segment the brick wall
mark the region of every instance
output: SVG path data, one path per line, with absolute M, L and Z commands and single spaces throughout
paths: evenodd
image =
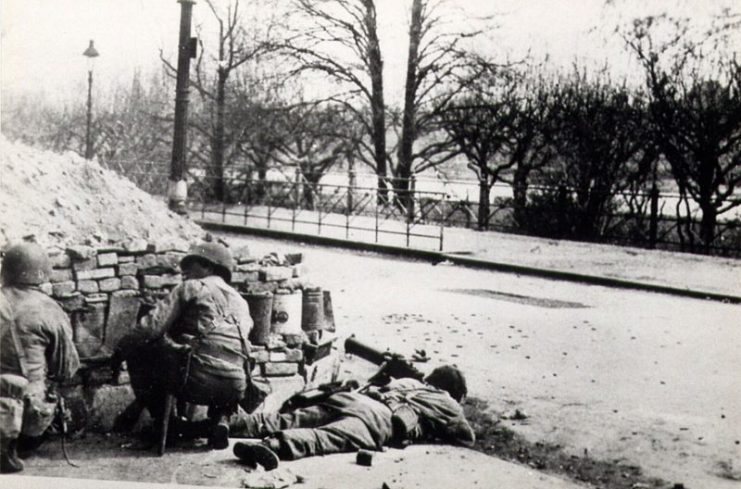
M 111 384 L 111 371 L 105 360 L 110 357 L 117 342 L 135 322 L 141 304 L 152 304 L 169 293 L 181 280 L 179 264 L 187 252 L 167 245 L 137 239 L 117 245 L 98 248 L 79 246 L 48 250 L 54 268 L 49 282 L 41 288 L 56 300 L 70 316 L 74 337 L 83 365 L 78 375 L 65 389 L 69 395 L 83 400 L 87 428 L 105 431 L 110 429 L 114 418 L 133 398 L 125 372 L 116 385 Z M 304 348 L 305 336 L 299 341 L 272 335 L 267 345 L 253 345 L 252 356 L 256 363 L 253 375 L 273 392 L 266 402 L 266 408 L 276 408 L 293 393 L 307 386 L 330 380 L 337 358 L 335 353 L 316 363 L 305 361 Z M 283 255 L 272 254 L 259 259 L 250 255 L 247 248 L 232 249 L 236 264 L 232 276 L 232 285 L 243 294 L 284 289 L 299 291 L 307 285 L 303 273 L 302 255 Z M 334 340 L 326 335 L 320 341 L 325 344 Z

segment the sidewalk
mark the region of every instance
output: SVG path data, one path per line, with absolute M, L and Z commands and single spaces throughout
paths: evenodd
M 354 216 L 350 218 L 351 228 L 347 228 L 347 217 L 342 215 L 323 215 L 321 226 L 317 222 L 317 214 L 304 211 L 293 221 L 289 209 L 273 210 L 270 221 L 252 215 L 246 220 L 241 209 L 229 209 L 234 214 L 210 213 L 194 213 L 193 218 L 204 227 L 259 234 L 272 237 L 399 254 L 435 261 L 449 260 L 454 263 L 559 279 L 587 282 L 601 285 L 636 288 L 699 297 L 716 294 L 715 299 L 741 303 L 741 260 L 675 252 L 532 237 L 491 231 L 478 231 L 464 228 L 418 225 L 414 227 L 408 245 L 403 222 L 389 220 L 378 223 L 371 216 Z M 439 251 L 441 231 L 443 251 Z

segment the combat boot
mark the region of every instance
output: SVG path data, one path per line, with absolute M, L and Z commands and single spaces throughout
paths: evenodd
M 239 442 L 235 444 L 233 451 L 235 455 L 242 463 L 253 467 L 257 464 L 262 465 L 266 472 L 278 468 L 279 458 L 269 442 L 263 441 L 261 442 Z
M 17 439 L 0 439 L 0 473 L 6 474 L 11 473 L 16 473 L 22 471 L 24 467 L 23 463 L 19 458 L 17 452 Z

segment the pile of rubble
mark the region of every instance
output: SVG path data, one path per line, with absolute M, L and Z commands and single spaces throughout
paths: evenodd
M 199 239 L 203 234 L 202 229 L 187 219 L 168 210 L 165 202 L 154 197 L 135 186 L 132 182 L 109 170 L 103 168 L 95 161 L 89 161 L 72 152 L 61 154 L 36 149 L 17 142 L 13 142 L 0 135 L 0 250 L 9 243 L 31 238 L 43 245 L 66 245 L 83 243 L 95 246 L 136 238 L 154 241 L 188 242 Z

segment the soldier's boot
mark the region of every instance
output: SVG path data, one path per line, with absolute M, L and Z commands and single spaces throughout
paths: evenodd
M 229 444 L 229 426 L 227 421 L 224 416 L 218 416 L 215 420 L 209 420 L 213 423 L 208 438 L 209 448 L 220 450 L 228 448 Z
M 261 465 L 267 471 L 277 468 L 279 463 L 279 458 L 276 452 L 278 447 L 273 442 L 278 442 L 274 440 L 265 440 L 258 442 L 239 442 L 235 444 L 233 451 L 235 455 L 242 463 L 253 467 L 257 464 Z
M 135 399 L 114 419 L 113 431 L 119 433 L 127 433 L 132 431 L 139 419 L 145 407 L 144 403 Z
M 17 439 L 0 439 L 0 473 L 6 474 L 11 473 L 16 473 L 22 471 L 24 467 L 23 463 L 19 458 L 17 452 Z

